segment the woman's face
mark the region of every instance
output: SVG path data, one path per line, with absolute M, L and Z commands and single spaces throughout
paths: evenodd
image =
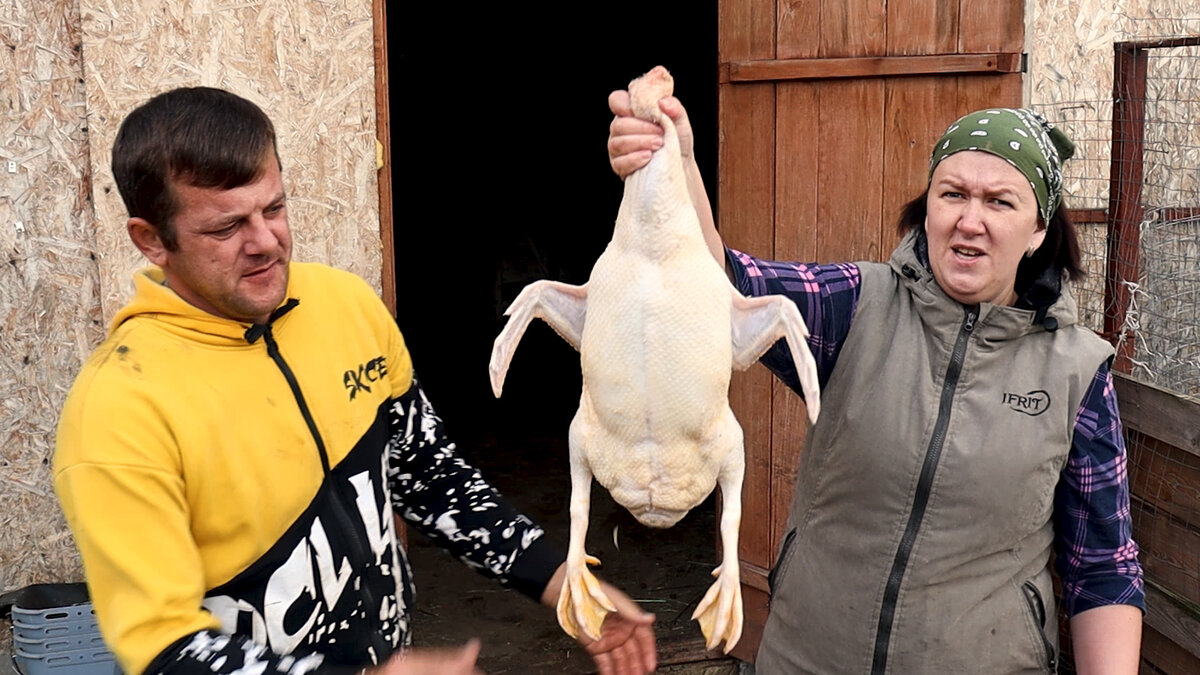
M 1045 227 L 1039 224 L 1039 212 L 1036 197 L 1026 177 L 1005 160 L 992 154 L 978 151 L 961 151 L 946 158 L 935 168 L 927 195 L 927 216 L 925 225 L 932 271 L 941 288 L 952 298 L 968 306 L 986 302 L 998 305 L 1011 305 L 1017 300 L 1014 287 L 1018 264 L 1026 252 L 1040 246 L 1045 236 Z

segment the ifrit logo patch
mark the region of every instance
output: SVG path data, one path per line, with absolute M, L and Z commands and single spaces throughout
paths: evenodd
M 1021 413 L 1031 416 L 1037 416 L 1049 409 L 1051 401 L 1048 392 L 1041 390 L 1035 390 L 1024 394 L 1019 394 L 1006 392 L 1002 394 L 1002 402 L 1012 410 Z

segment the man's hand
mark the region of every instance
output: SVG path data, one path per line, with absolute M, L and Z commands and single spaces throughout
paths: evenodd
M 592 656 L 597 666 L 599 675 L 643 675 L 654 672 L 657 666 L 656 642 L 653 627 L 655 615 L 645 612 L 627 595 L 604 581 L 600 581 L 601 589 L 616 607 L 616 611 L 607 615 L 601 629 L 601 638 L 594 642 L 581 633 L 579 641 Z M 558 568 L 541 596 L 542 603 L 550 607 L 555 607 L 565 579 L 565 563 Z
M 408 649 L 396 654 L 383 664 L 365 671 L 366 675 L 485 675 L 475 665 L 480 648 L 480 640 L 472 639 L 461 647 L 450 649 Z
M 609 95 L 609 106 L 614 115 L 607 144 L 609 158 L 612 169 L 622 180 L 649 162 L 652 152 L 662 146 L 663 129 L 658 125 L 633 116 L 628 91 L 619 89 Z M 682 158 L 686 164 L 692 160 L 694 143 L 692 130 L 684 107 L 676 97 L 670 96 L 659 100 L 659 107 L 675 124 L 680 142 Z

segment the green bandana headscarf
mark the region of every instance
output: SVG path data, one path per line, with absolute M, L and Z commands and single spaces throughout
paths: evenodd
M 1042 220 L 1048 225 L 1061 200 L 1062 184 L 1062 162 L 1074 155 L 1074 145 L 1066 135 L 1031 109 L 983 109 L 964 116 L 951 125 L 934 146 L 929 171 L 929 181 L 937 165 L 949 155 L 966 150 L 987 152 L 1005 159 L 1016 168 L 1028 179 L 1037 199 Z

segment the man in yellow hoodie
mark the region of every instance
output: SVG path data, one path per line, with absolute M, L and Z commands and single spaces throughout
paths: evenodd
M 255 104 L 221 89 L 178 88 L 150 99 L 123 121 L 113 148 L 113 172 L 129 214 L 128 235 L 152 264 L 134 275 L 135 297 L 115 317 L 108 337 L 84 365 L 63 408 L 54 462 L 55 487 L 80 551 L 102 634 L 127 673 L 207 673 L 405 672 L 473 673 L 478 642 L 447 653 L 409 649 L 413 581 L 392 521 L 396 513 L 463 562 L 550 606 L 561 589 L 563 552 L 546 542 L 541 528 L 513 508 L 458 455 L 418 383 L 402 336 L 374 290 L 354 275 L 317 264 L 292 262 L 285 193 L 272 122 Z M 656 667 L 652 618 L 621 592 L 604 585 L 619 610 L 606 621 L 602 640 L 587 645 L 602 672 L 648 673 Z

